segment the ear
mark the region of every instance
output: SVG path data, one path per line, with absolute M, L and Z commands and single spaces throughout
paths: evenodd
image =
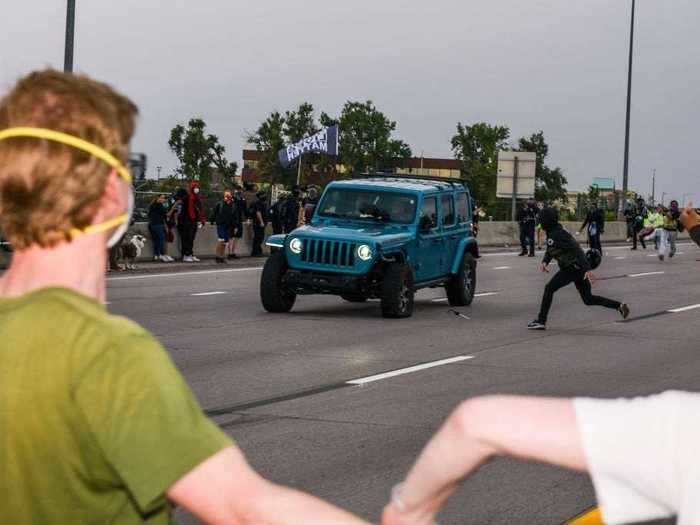
M 113 168 L 108 175 L 105 184 L 102 196 L 100 200 L 100 205 L 95 217 L 95 222 L 98 223 L 111 218 L 123 212 L 128 203 L 128 188 L 124 180 L 117 173 Z

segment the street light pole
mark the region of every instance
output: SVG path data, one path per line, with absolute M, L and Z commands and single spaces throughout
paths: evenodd
M 625 140 L 624 151 L 623 182 L 623 200 L 626 200 L 628 189 L 629 161 L 630 124 L 631 102 L 632 76 L 633 54 L 634 32 L 635 8 L 636 0 L 632 0 L 630 35 L 628 67 L 628 80 L 626 106 Z
M 75 0 L 67 0 L 67 8 L 66 25 L 65 42 L 64 71 L 69 73 L 73 71 L 74 34 L 75 22 Z

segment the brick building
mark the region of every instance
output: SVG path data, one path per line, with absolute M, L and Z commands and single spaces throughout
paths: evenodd
M 422 157 L 413 157 L 405 160 L 397 160 L 394 170 L 397 174 L 407 175 L 434 176 L 450 178 L 460 178 L 462 162 L 454 159 L 446 159 Z M 241 175 L 244 182 L 259 182 L 256 170 L 262 154 L 256 150 L 243 149 L 243 166 Z M 346 173 L 343 165 L 336 165 L 334 170 L 329 173 L 314 172 L 304 174 L 304 182 L 308 184 L 324 184 L 334 179 L 337 175 Z

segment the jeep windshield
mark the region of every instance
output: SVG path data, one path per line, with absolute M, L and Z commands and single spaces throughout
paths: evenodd
M 417 196 L 410 194 L 367 190 L 340 188 L 332 188 L 327 190 L 317 214 L 322 217 L 342 218 L 352 220 L 370 220 L 395 223 L 408 224 L 413 222 L 416 214 Z

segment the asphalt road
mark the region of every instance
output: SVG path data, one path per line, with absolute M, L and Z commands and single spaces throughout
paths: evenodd
M 377 303 L 349 304 L 336 297 L 301 296 L 291 314 L 274 315 L 263 312 L 258 297 L 259 269 L 242 267 L 196 273 L 127 275 L 110 278 L 108 288 L 109 309 L 140 322 L 163 342 L 205 408 L 245 452 L 252 464 L 267 478 L 312 492 L 376 522 L 392 486 L 401 479 L 422 447 L 453 407 L 466 397 L 494 393 L 606 397 L 644 395 L 668 389 L 700 390 L 700 358 L 696 336 L 700 308 L 671 313 L 666 311 L 700 303 L 700 250 L 686 243 L 674 260 L 662 263 L 645 251 L 633 252 L 623 247 L 612 247 L 597 275 L 610 278 L 595 285 L 596 293 L 629 302 L 633 318 L 622 324 L 616 312 L 583 306 L 573 286 L 557 293 L 547 332 L 528 332 L 524 326 L 535 317 L 546 277 L 537 271 L 538 259 L 519 258 L 509 254 L 491 254 L 478 261 L 478 296 L 471 307 L 449 311 L 442 288 L 418 292 L 414 317 L 403 320 L 382 320 Z M 595 504 L 589 477 L 555 468 L 511 460 L 495 460 L 464 484 L 440 516 L 440 524 L 560 523 Z M 352 380 L 458 356 L 471 358 L 360 384 L 347 384 Z M 193 518 L 178 512 L 180 523 L 197 523 Z

